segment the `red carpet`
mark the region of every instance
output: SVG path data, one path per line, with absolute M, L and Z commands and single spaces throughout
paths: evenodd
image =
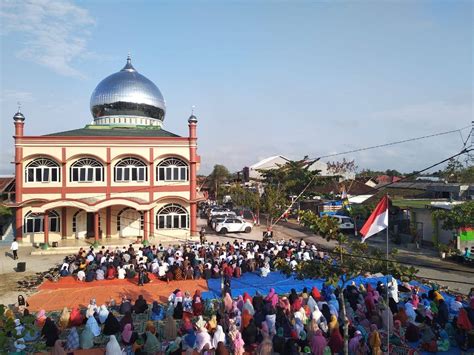
M 39 287 L 39 291 L 28 298 L 29 310 L 35 312 L 43 309 L 47 311 L 61 310 L 65 307 L 71 308 L 76 306 L 85 307 L 88 305 L 91 298 L 95 298 L 98 305 L 106 303 L 113 297 L 117 303 L 120 303 L 122 297 L 127 296 L 135 301 L 141 293 L 149 303 L 155 300 L 161 303 L 167 302 L 168 296 L 176 289 L 190 292 L 192 296 L 197 288 L 203 292 L 208 291 L 207 283 L 205 279 L 180 281 L 172 281 L 168 284 L 150 275 L 152 282 L 142 287 L 137 286 L 137 280 L 108 280 L 88 282 L 89 283 L 76 281 L 73 277 L 66 277 L 62 278 L 57 282 L 46 281 Z

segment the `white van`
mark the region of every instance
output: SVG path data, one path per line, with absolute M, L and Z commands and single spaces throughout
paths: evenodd
M 337 215 L 333 215 L 330 217 L 337 219 L 339 222 L 339 229 L 342 230 L 354 230 L 354 224 L 353 220 L 349 217 L 347 216 Z

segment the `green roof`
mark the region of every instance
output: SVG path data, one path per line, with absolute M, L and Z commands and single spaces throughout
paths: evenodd
M 78 129 L 54 133 L 44 135 L 47 136 L 90 136 L 113 137 L 180 137 L 180 136 L 157 127 L 141 126 L 130 126 L 98 125 L 87 125 L 86 127 Z

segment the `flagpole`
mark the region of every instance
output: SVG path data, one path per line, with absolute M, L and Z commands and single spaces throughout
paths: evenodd
M 388 219 L 387 217 L 386 239 L 386 276 L 387 280 L 386 285 L 386 306 L 385 310 L 387 319 L 389 318 L 389 277 L 388 267 L 389 263 L 388 259 L 389 255 L 389 198 L 387 193 L 386 195 L 387 201 Z M 391 322 L 387 321 L 387 354 L 391 353 L 390 352 L 390 348 L 389 350 L 390 344 L 390 323 Z

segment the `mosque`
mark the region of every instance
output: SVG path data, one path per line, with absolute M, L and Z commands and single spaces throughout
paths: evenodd
M 197 153 L 196 117 L 192 115 L 188 118 L 189 136 L 182 137 L 162 129 L 166 111 L 165 101 L 158 87 L 134 68 L 129 57 L 123 69 L 103 79 L 92 93 L 90 104 L 93 122 L 82 128 L 39 136 L 24 136 L 25 117 L 20 111 L 14 115 L 15 137 L 15 237 L 24 242 L 48 245 L 66 239 L 94 238 L 98 242 L 104 238 L 136 238 L 146 241 L 158 242 L 163 239 L 183 239 L 197 234 L 197 204 L 202 198 L 196 191 L 196 175 L 200 162 L 200 157 Z

